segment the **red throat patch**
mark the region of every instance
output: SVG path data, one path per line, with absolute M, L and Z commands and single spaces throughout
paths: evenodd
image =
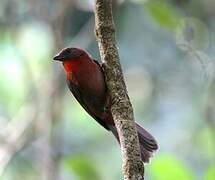
M 64 61 L 63 64 L 64 68 L 67 73 L 70 73 L 74 71 L 79 69 L 81 65 L 81 61 L 77 60 L 73 61 L 69 60 L 71 61 Z
M 70 60 L 68 61 L 64 61 L 63 64 L 65 71 L 66 71 L 67 79 L 71 79 L 70 80 L 72 79 L 72 74 L 74 71 L 78 71 L 81 65 L 81 59 L 80 61 L 78 60 L 73 60 L 75 61 Z

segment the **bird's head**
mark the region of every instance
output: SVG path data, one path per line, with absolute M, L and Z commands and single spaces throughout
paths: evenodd
M 77 48 L 66 48 L 62 50 L 53 58 L 53 60 L 60 61 L 62 62 L 68 78 L 70 78 L 72 72 L 76 71 L 76 72 L 80 70 L 81 68 L 83 69 L 84 67 L 85 69 L 88 64 L 90 59 L 91 59 L 89 54 L 85 51 L 81 49 Z
M 89 58 L 89 57 L 88 53 L 81 49 L 77 48 L 65 48 L 61 50 L 53 59 L 53 60 L 62 61 L 62 62 L 67 61 L 75 61 L 84 59 Z

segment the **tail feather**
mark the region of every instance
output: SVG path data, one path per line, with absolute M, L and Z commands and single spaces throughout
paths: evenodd
M 143 162 L 149 162 L 149 160 L 152 155 L 154 151 L 158 149 L 158 146 L 156 141 L 152 135 L 139 125 L 136 122 L 136 126 L 138 134 L 140 144 L 141 154 L 141 155 Z M 109 128 L 112 132 L 118 141 L 119 143 L 119 139 L 117 131 L 115 126 L 110 126 Z
M 152 135 L 139 125 L 136 122 L 136 125 L 138 133 L 140 143 L 145 145 L 146 149 L 147 147 L 148 149 L 154 151 L 152 150 L 157 150 L 158 148 L 157 142 L 156 141 Z
M 142 160 L 145 162 L 149 162 L 149 160 L 155 150 L 156 151 L 158 148 L 158 146 L 156 141 L 152 135 L 139 125 L 136 123 L 137 130 L 140 143 L 141 153 Z

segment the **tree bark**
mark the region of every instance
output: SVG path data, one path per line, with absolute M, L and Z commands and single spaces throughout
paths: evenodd
M 96 0 L 95 15 L 95 31 L 99 47 L 100 53 L 104 68 L 106 79 L 107 86 L 110 94 L 112 103 L 111 110 L 113 117 L 119 136 L 122 154 L 123 164 L 123 172 L 125 180 L 144 180 L 144 166 L 141 158 L 139 141 L 135 124 L 132 106 L 127 93 L 126 86 L 124 80 L 117 47 L 116 43 L 115 32 L 115 28 L 113 20 L 112 11 L 112 0 Z

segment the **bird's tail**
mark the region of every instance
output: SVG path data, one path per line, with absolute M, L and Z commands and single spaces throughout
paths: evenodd
M 138 124 L 136 122 L 136 126 L 138 134 L 140 145 L 142 161 L 145 162 L 149 162 L 150 157 L 151 157 L 153 152 L 158 149 L 158 146 L 156 141 L 153 136 L 142 127 Z M 110 126 L 112 127 L 109 127 L 112 132 L 119 142 L 119 139 L 117 131 L 115 126 Z

